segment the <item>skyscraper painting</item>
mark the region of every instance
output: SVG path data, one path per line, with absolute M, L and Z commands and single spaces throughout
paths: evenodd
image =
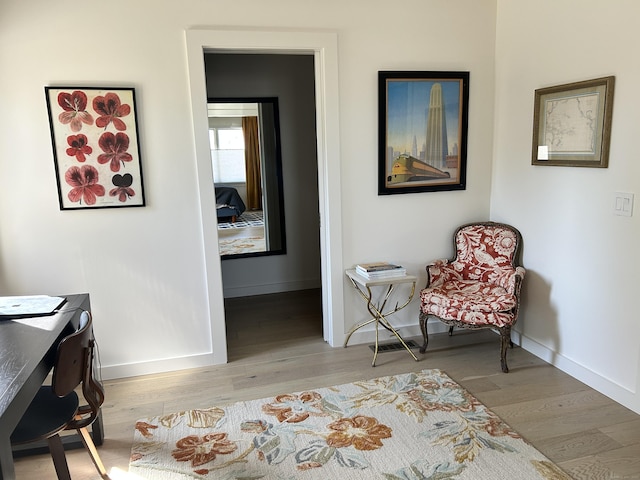
M 456 190 L 465 189 L 466 173 L 466 141 L 468 114 L 468 96 L 469 72 L 379 72 L 379 194 L 408 193 L 428 191 Z

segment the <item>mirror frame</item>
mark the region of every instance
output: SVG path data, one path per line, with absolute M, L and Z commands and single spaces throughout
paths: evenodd
M 274 138 L 273 153 L 275 161 L 275 166 L 274 173 L 276 178 L 271 181 L 277 187 L 278 191 L 276 196 L 278 203 L 277 213 L 279 216 L 279 222 L 280 248 L 271 250 L 236 254 L 220 255 L 221 260 L 233 260 L 237 259 L 269 256 L 286 254 L 286 238 L 283 179 L 282 157 L 281 146 L 280 123 L 278 97 L 209 97 L 207 100 L 207 105 L 213 103 L 248 103 L 271 104 L 273 109 Z M 265 215 L 265 237 L 268 237 L 268 230 L 267 219 Z M 215 178 L 212 179 L 215 187 Z

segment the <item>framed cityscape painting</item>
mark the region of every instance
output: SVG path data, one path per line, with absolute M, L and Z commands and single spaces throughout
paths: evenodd
M 60 210 L 145 206 L 145 202 L 135 102 L 135 92 L 133 88 L 79 87 L 44 87 L 50 124 Z
M 409 71 L 380 71 L 378 79 L 379 87 L 379 172 L 378 195 L 435 191 L 464 190 L 466 185 L 467 132 L 468 120 L 469 72 Z

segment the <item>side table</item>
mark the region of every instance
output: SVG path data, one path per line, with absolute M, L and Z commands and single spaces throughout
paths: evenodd
M 371 323 L 375 323 L 375 346 L 372 366 L 375 367 L 379 347 L 378 334 L 378 326 L 381 325 L 386 329 L 395 335 L 400 342 L 413 358 L 418 362 L 418 359 L 407 345 L 399 333 L 389 322 L 387 317 L 397 312 L 407 306 L 414 296 L 417 277 L 410 275 L 395 276 L 377 279 L 368 279 L 356 273 L 355 269 L 350 269 L 345 272 L 355 289 L 366 302 L 367 309 L 372 318 L 355 325 L 348 333 L 343 346 L 346 348 L 351 335 L 360 328 Z M 400 306 L 397 302 L 394 308 L 385 311 L 386 305 L 390 297 L 396 286 L 402 284 L 411 284 L 411 290 L 405 303 Z M 372 287 L 380 286 L 386 288 L 386 292 L 382 298 L 377 302 L 372 299 Z

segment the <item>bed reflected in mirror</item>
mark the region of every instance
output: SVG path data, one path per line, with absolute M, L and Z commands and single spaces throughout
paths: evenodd
M 209 134 L 216 200 L 216 211 L 218 223 L 219 252 L 223 260 L 270 255 L 285 254 L 286 250 L 279 125 L 277 98 L 239 98 L 227 99 L 213 98 L 208 100 Z

